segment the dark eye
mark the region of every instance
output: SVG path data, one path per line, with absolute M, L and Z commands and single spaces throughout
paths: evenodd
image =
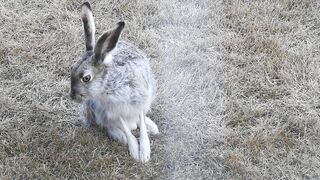
M 91 80 L 91 76 L 89 75 L 85 75 L 87 76 L 82 77 L 82 81 L 85 82 L 89 82 Z

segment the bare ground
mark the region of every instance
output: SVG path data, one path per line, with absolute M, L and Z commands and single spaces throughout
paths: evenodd
M 78 104 L 69 100 L 69 67 L 81 54 L 84 49 L 84 38 L 79 13 L 80 0 L 47 1 L 3 0 L 0 4 L 0 73 L 2 78 L 0 88 L 2 96 L 0 100 L 0 179 L 53 179 L 57 178 L 88 179 L 265 179 L 318 179 L 320 175 L 320 126 L 319 121 L 320 111 L 319 90 L 320 64 L 319 59 L 320 51 L 320 3 L 314 0 L 245 1 L 175 0 L 150 1 L 146 0 L 92 2 L 98 35 L 120 20 L 127 22 L 122 38 L 135 44 L 145 51 L 151 58 L 151 63 L 159 84 L 158 97 L 149 116 L 159 125 L 161 134 L 151 137 L 152 156 L 150 162 L 143 164 L 136 162 L 129 157 L 126 147 L 110 140 L 101 129 L 86 129 L 78 123 Z

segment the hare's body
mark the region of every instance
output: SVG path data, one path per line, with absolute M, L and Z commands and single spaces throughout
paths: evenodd
M 117 118 L 120 114 L 124 118 L 129 118 L 136 114 L 135 113 L 143 111 L 146 112 L 148 111 L 155 94 L 155 81 L 150 69 L 148 59 L 140 54 L 138 54 L 136 50 L 121 41 L 108 57 L 112 57 L 112 61 L 103 63 L 103 69 L 101 81 L 98 81 L 91 86 L 90 91 L 91 97 L 104 107 L 106 112 L 108 112 L 108 117 L 112 119 Z
M 149 60 L 144 56 L 142 52 L 125 42 L 118 42 L 117 46 L 112 51 L 108 56 L 109 59 L 107 59 L 103 62 L 101 75 L 96 75 L 101 77 L 101 81 L 97 81 L 93 83 L 89 90 L 89 106 L 94 104 L 95 122 L 98 125 L 110 128 L 118 127 L 120 123 L 118 119 L 122 117 L 130 130 L 136 129 L 139 124 L 139 114 L 142 112 L 148 112 L 155 96 L 156 82 L 150 69 L 149 64 Z M 91 118 L 88 118 L 83 120 L 86 120 Z M 93 123 L 89 121 L 88 123 Z
M 98 40 L 96 45 L 94 42 L 94 33 L 95 29 L 90 4 L 86 1 L 82 6 L 82 12 L 81 16 L 83 21 L 86 38 L 86 52 L 80 61 L 73 66 L 71 76 L 71 96 L 73 99 L 84 100 L 82 108 L 82 119 L 86 125 L 96 124 L 105 128 L 111 138 L 123 143 L 128 144 L 130 155 L 136 159 L 144 162 L 149 160 L 150 156 L 150 145 L 147 130 L 154 134 L 158 133 L 158 129 L 155 123 L 146 116 L 147 113 L 155 96 L 156 86 L 156 82 L 150 69 L 149 60 L 141 51 L 125 42 L 117 42 L 125 22 L 119 22 L 117 28 L 104 33 Z M 138 126 L 140 130 L 140 146 L 137 140 L 132 134 L 131 130 L 136 129 Z

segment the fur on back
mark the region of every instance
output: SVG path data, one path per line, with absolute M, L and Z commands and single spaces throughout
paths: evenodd
M 113 123 L 119 123 L 117 118 L 122 117 L 126 121 L 130 129 L 135 129 L 137 125 L 139 113 L 148 111 L 155 96 L 156 86 L 156 82 L 154 78 L 149 65 L 149 61 L 141 51 L 127 43 L 123 42 L 118 42 L 116 48 L 111 51 L 112 59 L 111 63 L 102 64 L 103 68 L 101 72 L 96 79 L 89 87 L 90 97 L 84 102 L 92 107 L 94 103 L 95 118 L 97 124 L 108 127 L 113 126 Z

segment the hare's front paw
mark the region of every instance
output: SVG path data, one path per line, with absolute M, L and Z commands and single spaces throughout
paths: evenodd
M 150 145 L 149 138 L 147 137 L 139 137 L 141 138 L 140 141 L 140 161 L 142 162 L 146 162 L 150 160 L 150 153 L 151 155 Z
M 150 150 L 150 146 L 149 148 L 143 149 L 140 150 L 140 161 L 142 162 L 146 162 L 150 160 L 150 153 L 151 155 Z
M 130 156 L 134 158 L 135 160 L 139 161 L 139 146 L 136 138 L 131 138 L 128 142 L 128 148 Z

